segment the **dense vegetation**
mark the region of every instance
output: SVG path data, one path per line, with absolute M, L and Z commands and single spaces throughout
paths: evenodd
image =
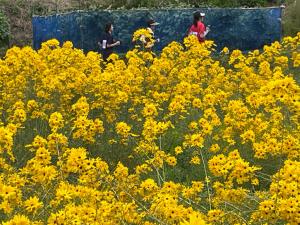
M 7 48 L 9 44 L 10 31 L 9 30 L 9 24 L 7 19 L 5 15 L 0 10 L 0 51 L 1 53 L 1 48 Z
M 184 45 L 173 41 L 158 56 L 138 48 L 128 52 L 123 60 L 112 54 L 110 63 L 103 68 L 101 56 L 94 52 L 85 53 L 78 49 L 74 49 L 71 41 L 61 44 L 56 40 L 48 40 L 37 52 L 29 47 L 9 49 L 5 58 L 0 63 L 0 218 L 2 225 L 168 225 L 238 225 L 285 224 L 296 225 L 300 223 L 300 88 L 299 84 L 300 54 L 300 31 L 296 37 L 285 37 L 282 43 L 276 42 L 260 51 L 256 50 L 245 54 L 238 50 L 230 51 L 225 47 L 219 58 L 215 59 L 212 40 L 201 44 L 195 36 L 190 36 L 184 40 Z M 139 40 L 142 35 L 151 38 L 149 31 L 142 29 L 134 33 L 134 39 Z

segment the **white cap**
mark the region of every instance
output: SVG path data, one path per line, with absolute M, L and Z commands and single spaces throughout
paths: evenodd
M 205 13 L 200 13 L 201 18 L 202 17 L 205 17 Z
M 155 22 L 150 25 L 155 26 L 156 26 L 160 24 L 161 23 Z

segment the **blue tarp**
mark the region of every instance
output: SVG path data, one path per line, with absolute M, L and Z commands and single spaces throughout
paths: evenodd
M 57 38 L 61 43 L 68 40 L 72 41 L 75 47 L 88 51 L 92 50 L 99 51 L 97 44 L 101 37 L 106 23 L 113 22 L 115 28 L 114 35 L 116 39 L 121 40 L 122 45 L 114 50 L 118 52 L 124 52 L 133 47 L 131 41 L 133 32 L 139 28 L 146 26 L 146 22 L 149 18 L 153 18 L 160 23 L 156 30 L 156 36 L 160 38 L 162 42 L 157 45 L 155 50 L 160 50 L 165 46 L 172 41 L 177 41 L 182 42 L 184 36 L 187 30 L 191 25 L 194 11 L 201 11 L 206 13 L 205 24 L 211 26 L 211 31 L 208 36 L 208 39 L 214 40 L 220 49 L 226 46 L 232 49 L 240 49 L 245 51 L 262 48 L 265 45 L 281 39 L 282 28 L 281 27 L 281 8 L 266 8 L 244 9 L 239 8 L 233 9 L 213 8 L 194 9 L 171 9 L 149 10 L 114 10 L 110 11 L 106 10 L 94 11 L 78 11 L 69 13 L 46 16 L 35 16 L 32 18 L 33 30 L 33 44 L 35 49 L 40 48 L 41 43 L 52 38 Z

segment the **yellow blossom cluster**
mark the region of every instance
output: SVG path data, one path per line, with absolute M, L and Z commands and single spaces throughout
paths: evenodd
M 103 65 L 101 55 L 95 52 L 86 53 L 73 47 L 71 42 L 60 43 L 56 40 L 46 41 L 37 52 L 29 47 L 12 47 L 0 61 L 0 225 L 83 225 L 117 225 L 134 224 L 139 225 L 286 224 L 295 225 L 300 223 L 300 76 L 300 33 L 294 37 L 286 37 L 281 41 L 247 53 L 226 48 L 219 54 L 215 49 L 215 45 L 211 40 L 201 44 L 193 35 L 186 38 L 182 44 L 173 41 L 158 55 L 140 48 L 131 49 L 123 58 L 112 54 L 110 62 Z M 139 41 L 141 37 L 153 39 L 147 30 L 139 30 L 134 33 L 134 40 Z

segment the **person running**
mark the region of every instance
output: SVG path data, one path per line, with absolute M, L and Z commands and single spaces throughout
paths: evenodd
M 197 36 L 198 39 L 200 43 L 204 42 L 207 35 L 210 31 L 210 28 L 205 26 L 203 20 L 204 22 L 205 13 L 196 12 L 195 14 L 194 12 L 194 19 L 193 24 L 190 28 L 188 33 L 190 34 L 188 35 L 193 35 Z
M 152 36 L 153 41 L 152 42 L 148 39 L 143 36 L 141 37 L 141 41 L 144 43 L 145 49 L 151 51 L 151 50 L 155 44 L 155 43 L 159 43 L 160 41 L 160 39 L 155 37 L 154 33 L 155 31 L 155 27 L 160 24 L 158 23 L 152 19 L 150 19 L 147 23 L 147 29 Z
M 120 45 L 120 41 L 118 41 L 114 40 L 112 33 L 114 28 L 112 23 L 107 23 L 105 27 L 105 33 L 102 38 L 102 41 L 97 43 L 99 44 L 99 45 L 102 50 L 102 55 L 105 62 L 107 62 L 108 57 L 113 53 L 114 46 L 115 47 Z

